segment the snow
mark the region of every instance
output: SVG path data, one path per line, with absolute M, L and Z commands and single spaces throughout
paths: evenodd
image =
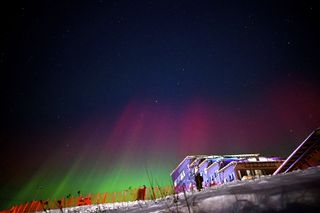
M 189 192 L 177 194 L 153 201 L 140 201 L 105 204 L 67 208 L 63 209 L 63 212 L 118 212 L 152 212 L 156 213 L 167 212 L 191 212 L 196 213 L 215 212 L 219 213 L 226 212 L 316 212 L 320 210 L 320 167 L 315 167 L 304 170 L 292 172 L 287 174 L 282 174 L 274 176 L 265 176 L 258 179 L 242 181 L 238 181 L 207 189 L 200 192 Z M 46 212 L 55 213 L 62 212 L 56 209 Z

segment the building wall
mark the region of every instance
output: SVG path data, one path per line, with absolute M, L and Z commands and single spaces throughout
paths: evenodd
M 199 167 L 198 171 L 203 177 L 205 169 L 207 168 L 208 164 L 210 161 L 210 159 L 206 159 Z
M 202 184 L 206 187 L 214 185 L 218 184 L 217 183 L 217 172 L 220 168 L 220 166 L 219 162 L 216 162 L 211 165 L 210 166 L 210 167 L 205 169 L 204 172 L 203 178 L 204 180 L 204 184 Z
M 192 157 L 185 159 L 183 163 L 177 168 L 176 169 L 172 175 L 171 175 L 175 189 L 178 192 L 183 191 L 183 188 L 181 187 L 185 187 L 188 185 L 189 181 L 189 177 L 188 177 L 190 172 L 189 168 L 189 164 L 193 161 L 194 158 L 190 158 Z
M 230 165 L 224 169 L 220 170 L 218 173 L 218 178 L 219 176 L 218 183 L 219 184 L 223 184 L 228 182 L 232 182 L 236 180 L 237 180 L 236 172 L 235 169 L 236 165 L 235 163 L 233 164 L 232 162 L 232 165 Z
M 186 157 L 182 163 L 180 163 L 182 164 L 178 166 L 175 171 L 171 174 L 172 179 L 173 183 L 178 177 L 181 173 L 182 171 L 186 171 L 188 169 L 188 165 L 192 162 L 194 158 L 190 157 Z

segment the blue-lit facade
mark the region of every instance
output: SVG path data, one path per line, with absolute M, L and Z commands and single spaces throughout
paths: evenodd
M 210 155 L 212 156 L 203 155 L 187 156 L 177 167 L 171 174 L 172 179 L 176 192 L 180 192 L 184 190 L 195 190 L 195 176 L 199 173 L 203 178 L 202 186 L 205 188 L 238 180 L 248 179 L 259 176 L 272 174 L 281 164 L 283 160 L 279 158 L 270 158 L 262 157 L 258 154 L 242 154 L 240 155 Z

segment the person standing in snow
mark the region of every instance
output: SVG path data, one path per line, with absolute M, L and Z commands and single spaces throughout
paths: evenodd
M 198 191 L 201 191 L 202 187 L 203 177 L 199 174 L 201 173 L 197 173 L 195 177 L 196 186 Z

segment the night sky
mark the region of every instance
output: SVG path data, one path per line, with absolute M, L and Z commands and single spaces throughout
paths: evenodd
M 170 173 L 187 154 L 222 154 L 259 153 L 270 156 L 287 156 L 310 133 L 320 125 L 320 57 L 318 7 L 314 2 L 306 1 L 105 1 L 46 1 L 28 1 L 8 5 L 1 2 L 0 68 L 1 72 L 1 107 L 0 208 L 5 208 L 12 204 L 34 199 L 58 198 L 70 194 L 75 195 L 79 189 L 83 194 L 111 191 L 117 191 L 149 184 L 146 173 L 150 173 L 159 185 L 170 185 Z

